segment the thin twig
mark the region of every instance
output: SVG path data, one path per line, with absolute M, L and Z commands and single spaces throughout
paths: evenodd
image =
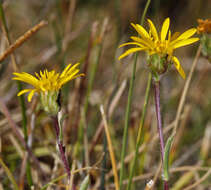
M 26 152 L 23 158 L 21 166 L 21 170 L 19 178 L 19 189 L 22 190 L 24 189 L 25 178 L 26 166 L 28 158 L 28 153 Z
M 74 115 L 74 119 L 75 120 L 71 121 L 73 118 L 69 116 L 69 120 L 67 122 L 68 125 L 71 122 L 73 123 L 74 129 L 78 129 L 79 124 L 82 110 L 82 104 L 84 100 L 85 91 L 87 86 L 87 78 L 89 77 L 84 77 L 79 79 L 81 80 L 76 81 L 75 88 L 76 89 L 72 92 L 72 96 L 69 105 L 70 105 L 69 110 L 70 114 Z M 94 40 L 96 36 L 97 29 L 98 23 L 96 20 L 92 25 L 91 30 L 90 36 L 89 38 L 87 50 L 83 66 L 82 71 L 85 75 L 86 76 L 88 75 L 88 71 L 90 64 L 90 56 L 94 46 Z M 66 125 L 65 126 L 65 130 L 66 134 L 64 137 L 65 143 L 67 138 L 67 137 L 70 132 L 69 133 L 70 128 Z
M 0 158 L 0 164 L 4 170 L 12 184 L 13 184 L 15 190 L 19 190 L 18 186 L 14 178 L 14 177 L 9 169 L 3 161 L 1 157 Z
M 0 62 L 4 60 L 7 56 L 14 52 L 14 50 L 18 48 L 19 47 L 34 34 L 38 31 L 43 27 L 47 25 L 47 21 L 42 20 L 42 21 L 30 29 L 25 33 L 21 36 L 12 44 L 0 55 Z
M 152 138 L 151 140 L 149 137 L 150 141 L 151 142 L 144 142 L 139 148 L 139 154 L 144 150 L 146 146 L 152 143 L 153 143 L 159 139 L 159 135 L 157 134 L 155 134 Z M 135 151 L 133 151 L 133 152 L 126 156 L 124 160 L 124 164 L 126 164 L 130 162 L 131 160 L 135 155 Z M 169 124 L 169 125 L 165 127 L 163 133 L 165 134 L 169 132 L 174 126 L 175 125 L 175 121 L 173 121 L 173 122 Z M 107 178 L 111 177 L 112 176 L 112 172 L 110 172 L 107 174 Z M 122 164 L 118 163 L 117 168 L 118 169 L 120 169 L 121 165 Z M 181 119 L 185 118 L 184 117 L 183 114 L 180 118 Z
M 172 167 L 176 167 L 180 165 L 190 158 L 195 152 L 199 150 L 201 144 L 201 140 L 198 141 L 191 146 L 190 146 L 188 150 L 175 161 L 174 162 L 173 164 L 172 162 Z
M 94 81 L 98 67 L 100 63 L 100 60 L 103 48 L 103 44 L 106 34 L 108 27 L 108 18 L 105 18 L 103 24 L 101 32 L 99 36 L 98 43 L 97 47 L 96 45 L 97 50 L 97 54 L 95 62 L 92 64 L 89 78 L 86 93 L 85 100 L 83 108 L 83 110 L 85 117 L 86 117 L 88 109 L 89 104 L 89 100 L 92 88 L 93 88 L 94 82 Z M 79 148 L 81 144 L 83 136 L 84 131 L 83 130 L 83 123 L 81 119 L 80 120 L 79 125 L 78 140 L 76 145 L 76 149 L 77 149 L 81 150 Z M 81 152 L 77 150 L 76 153 Z M 87 128 L 86 130 L 88 130 Z
M 126 83 L 127 83 L 125 79 L 121 84 L 116 94 L 111 101 L 110 105 L 107 107 L 109 107 L 108 110 L 108 118 L 110 118 L 112 116 L 113 112 L 115 109 L 124 91 L 126 87 Z M 90 154 L 93 150 L 103 130 L 103 121 L 101 121 L 96 131 L 92 141 L 91 143 L 90 152 L 89 150 Z
M 58 177 L 52 180 L 41 188 L 41 190 L 46 190 L 47 188 L 48 187 L 54 183 L 61 180 L 67 176 L 67 173 L 65 173 L 65 174 Z M 71 171 L 71 174 L 75 174 L 81 172 L 81 171 L 90 170 L 99 170 L 99 168 L 95 167 L 86 167 L 78 169 L 77 169 L 73 171 Z
M 66 35 L 67 37 L 68 35 L 72 30 L 72 25 L 75 11 L 76 5 L 76 0 L 70 0 L 69 3 L 69 7 L 68 14 L 66 19 L 65 28 L 65 35 L 64 39 L 65 39 Z M 66 40 L 64 40 L 63 41 L 62 47 L 64 51 L 65 49 L 66 51 L 67 45 L 68 44 Z
M 210 169 L 202 176 L 204 177 L 202 177 L 197 181 L 193 184 L 185 188 L 184 190 L 189 190 L 194 188 L 198 186 L 196 185 L 198 185 L 208 178 L 209 177 L 211 173 L 211 169 Z
M 69 189 L 70 190 L 72 189 L 74 185 L 73 180 L 74 182 L 74 173 L 73 173 L 76 167 L 76 162 L 77 161 L 73 160 L 71 172 L 70 180 L 68 181 L 70 181 L 68 186 L 70 187 L 68 187 Z
M 88 166 L 90 165 L 89 150 L 88 135 L 88 133 L 87 128 L 88 130 L 86 119 L 85 114 L 86 113 L 82 112 L 82 116 L 81 116 L 83 124 L 84 130 L 83 128 L 84 132 L 84 137 L 83 141 L 84 145 L 85 157 L 85 165 Z
M 192 166 L 181 166 L 183 167 L 171 168 L 169 172 L 172 173 L 182 172 L 187 171 L 195 171 L 193 170 L 197 171 L 195 170 L 202 171 L 207 171 L 207 173 L 210 169 L 210 167 L 193 166 Z M 132 181 L 134 182 L 143 180 L 148 179 L 156 175 L 155 172 L 149 172 L 151 173 L 141 174 L 143 175 L 133 177 L 133 180 Z M 124 185 L 128 184 L 128 180 L 124 180 L 123 182 L 123 186 Z M 112 188 L 116 187 L 115 186 L 114 184 L 111 184 L 107 187 Z
M 9 126 L 10 126 L 19 140 L 28 152 L 30 156 L 34 162 L 37 166 L 37 167 L 40 171 L 41 174 L 45 177 L 44 171 L 42 171 L 42 167 L 41 169 L 39 162 L 36 157 L 35 157 L 33 153 L 26 143 L 22 135 L 19 131 L 18 128 L 19 128 L 12 119 L 10 115 L 9 111 L 4 103 L 0 97 L 0 110 L 7 119 L 8 121 Z
M 153 178 L 153 183 L 154 181 L 153 186 L 155 185 L 158 178 L 161 172 L 162 168 L 162 161 L 160 161 L 159 165 L 155 174 Z
M 100 109 L 103 120 L 105 130 L 108 144 L 109 150 L 112 166 L 112 168 L 114 176 L 116 190 L 119 190 L 119 182 L 117 170 L 115 157 L 112 144 L 110 135 L 107 122 L 104 110 L 102 104 L 100 108 Z
M 197 52 L 192 65 L 191 68 L 191 69 L 187 78 L 184 88 L 182 95 L 180 99 L 179 105 L 178 107 L 176 116 L 175 121 L 176 121 L 175 124 L 174 129 L 172 133 L 172 135 L 176 134 L 178 125 L 179 123 L 179 119 L 182 112 L 183 108 L 186 98 L 187 94 L 190 84 L 193 74 L 194 71 L 196 67 L 196 64 L 198 60 L 200 55 L 201 49 L 202 48 L 200 44 L 197 51 Z

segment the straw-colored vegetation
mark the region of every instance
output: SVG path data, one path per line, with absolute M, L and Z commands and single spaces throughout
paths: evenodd
M 138 189 L 153 190 L 208 190 L 211 186 L 211 114 L 211 74 L 211 23 L 209 12 L 208 0 L 183 1 L 119 0 L 53 0 L 47 1 L 27 0 L 13 1 L 0 1 L 0 78 L 1 82 L 0 91 L 0 190 L 23 190 L 28 189 L 55 190 L 134 190 Z

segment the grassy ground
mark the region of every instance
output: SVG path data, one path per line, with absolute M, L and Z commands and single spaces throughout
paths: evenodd
M 130 25 L 131 22 L 139 24 L 146 2 L 141 0 L 108 1 L 102 0 L 66 0 L 30 1 L 24 0 L 16 1 L 8 0 L 1 3 L 3 9 L 1 12 L 0 55 L 22 35 L 36 25 L 34 31 L 24 36 L 24 41 L 19 48 L 17 44 L 0 63 L 0 190 L 19 189 L 79 189 L 84 178 L 89 174 L 89 189 L 118 189 L 116 180 L 113 176 L 116 172 L 110 154 L 111 149 L 104 127 L 108 127 L 117 168 L 117 174 L 119 178 L 123 134 L 129 86 L 133 67 L 134 56 L 131 55 L 120 61 L 116 58 L 126 49 L 117 47 L 124 42 L 129 41 L 129 36 L 136 34 Z M 176 133 L 169 157 L 170 166 L 170 174 L 169 185 L 172 190 L 190 189 L 203 190 L 209 190 L 211 185 L 211 157 L 210 153 L 211 129 L 211 90 L 210 86 L 211 78 L 211 66 L 206 58 L 200 55 L 199 42 L 187 47 L 183 47 L 176 52 L 187 76 L 186 80 L 182 79 L 173 68 L 161 78 L 161 107 L 165 142 L 175 129 Z M 25 103 L 25 121 L 23 117 L 21 102 L 17 96 L 18 89 L 17 84 L 12 78 L 15 70 L 27 72 L 33 74 L 46 68 L 50 70 L 62 71 L 67 64 L 80 62 L 80 72 L 85 73 L 85 77 L 79 78 L 64 86 L 62 90 L 63 136 L 63 142 L 66 147 L 66 153 L 72 173 L 70 183 L 65 174 L 65 170 L 56 147 L 56 136 L 51 118 L 41 109 L 38 96 L 33 97 L 32 102 L 28 103 L 26 95 L 22 96 Z M 162 189 L 162 173 L 160 157 L 160 150 L 154 101 L 153 87 L 149 95 L 149 100 L 142 132 L 142 139 L 132 184 L 132 189 Z M 151 19 L 159 27 L 167 16 L 171 18 L 170 30 L 183 32 L 189 28 L 196 27 L 198 18 L 208 18 L 210 10 L 208 0 L 200 1 L 167 1 L 162 0 L 158 1 L 152 1 L 145 17 Z M 138 53 L 136 73 L 130 113 L 122 189 L 126 189 L 132 164 L 144 101 L 149 71 L 147 67 L 144 53 Z M 101 113 L 99 105 L 103 105 L 105 116 L 104 121 Z M 155 185 L 149 188 L 146 184 L 152 179 Z M 37 25 L 42 19 L 46 22 Z M 2 12 L 5 16 L 6 24 L 2 16 Z M 9 27 L 5 33 L 5 24 Z M 23 84 L 23 88 L 27 88 L 27 84 Z M 148 24 L 144 22 L 144 28 Z

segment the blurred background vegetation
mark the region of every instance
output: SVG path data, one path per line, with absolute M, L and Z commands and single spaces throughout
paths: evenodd
M 66 116 L 64 123 L 64 139 L 67 146 L 67 153 L 70 163 L 76 160 L 78 168 L 94 164 L 100 160 L 99 168 L 101 168 L 103 153 L 103 133 L 102 129 L 99 136 L 96 140 L 96 133 L 102 124 L 98 105 L 103 104 L 108 115 L 109 127 L 111 133 L 117 164 L 120 160 L 120 156 L 126 104 L 128 92 L 128 81 L 131 75 L 133 56 L 129 56 L 120 62 L 117 58 L 123 52 L 125 48 L 117 49 L 120 44 L 129 40 L 129 36 L 135 32 L 131 28 L 130 22 L 139 23 L 146 1 L 142 0 L 49 0 L 42 1 L 35 0 L 7 0 L 2 1 L 10 35 L 13 42 L 41 20 L 47 20 L 48 24 L 28 40 L 19 48 L 14 51 L 19 70 L 33 74 L 46 68 L 60 71 L 69 63 L 81 62 L 81 72 L 86 74 L 86 78 L 77 80 L 65 86 L 62 92 L 62 107 Z M 211 121 L 210 117 L 211 109 L 211 66 L 205 58 L 200 57 L 189 90 L 184 108 L 183 117 L 178 130 L 177 142 L 171 155 L 171 161 L 172 167 L 187 166 L 211 166 L 210 147 L 206 148 L 203 142 L 211 139 Z M 54 130 L 51 121 L 42 110 L 38 110 L 36 98 L 34 98 L 32 103 L 28 103 L 25 96 L 27 112 L 27 118 L 28 136 L 32 135 L 32 149 L 39 161 L 47 178 L 43 178 L 32 161 L 32 172 L 35 189 L 39 189 L 56 177 L 64 173 L 63 167 L 56 154 Z M 150 18 L 158 28 L 167 16 L 171 21 L 170 28 L 172 32 L 178 31 L 183 32 L 189 28 L 196 27 L 198 18 L 206 19 L 210 17 L 211 4 L 209 0 L 179 0 L 175 1 L 159 0 L 152 0 L 145 18 Z M 159 142 L 151 139 L 157 134 L 153 95 L 152 91 L 144 127 L 144 141 L 147 145 L 139 156 L 136 174 L 141 179 L 133 184 L 133 189 L 144 189 L 146 182 L 152 179 L 157 170 L 159 163 Z M 0 113 L 0 155 L 14 176 L 21 189 L 28 189 L 27 181 L 21 175 L 25 176 L 23 169 L 23 154 L 24 149 L 9 126 L 7 120 L 4 115 Z M 136 138 L 143 104 L 148 72 L 146 65 L 145 55 L 140 52 L 138 59 L 133 99 L 132 103 L 127 154 L 131 154 L 135 149 Z M 164 128 L 174 121 L 179 101 L 185 81 L 176 73 L 175 69 L 171 69 L 162 80 L 162 92 L 161 97 Z M 21 126 L 21 109 L 18 101 L 16 84 L 11 80 L 13 71 L 10 56 L 0 64 L 0 97 L 8 108 L 11 116 L 17 125 Z M 187 75 L 188 74 L 198 45 L 182 48 L 176 52 Z M 103 170 L 90 170 L 91 178 L 91 189 L 98 189 Z M 0 167 L 0 189 L 13 189 L 4 170 Z M 183 176 L 191 171 L 183 171 L 171 174 L 170 184 L 176 189 L 175 184 L 179 182 Z M 87 129 L 88 143 L 86 148 L 83 144 L 84 136 L 80 136 L 80 120 Z M 183 186 L 190 185 L 202 175 L 204 171 L 195 171 Z M 109 115 L 110 105 L 122 84 L 123 91 L 119 96 L 113 112 Z M 2 53 L 8 46 L 5 37 L 1 29 L 0 49 Z M 200 185 L 195 189 L 210 189 L 211 176 Z M 87 171 L 76 174 L 75 185 L 80 184 Z M 110 159 L 107 154 L 105 173 L 109 173 L 111 169 Z M 106 179 L 107 189 L 113 189 L 113 177 Z M 52 189 L 64 189 L 62 179 L 52 187 Z M 161 181 L 157 180 L 155 189 L 161 189 Z M 131 165 L 130 160 L 125 166 L 128 172 Z M 88 162 L 83 155 L 88 152 Z M 150 177 L 140 177 L 152 172 Z M 170 134 L 169 130 L 165 135 L 165 139 Z M 127 84 L 124 86 L 123 80 L 127 80 Z M 90 80 L 93 76 L 93 82 L 92 86 Z M 87 104 L 87 111 L 83 112 Z M 125 179 L 129 176 L 127 171 Z M 87 91 L 90 86 L 91 92 Z

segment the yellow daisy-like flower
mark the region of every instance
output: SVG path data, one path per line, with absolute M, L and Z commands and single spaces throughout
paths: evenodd
M 130 38 L 134 41 L 132 42 L 125 43 L 119 46 L 121 47 L 129 45 L 135 45 L 138 47 L 131 48 L 122 54 L 119 58 L 119 60 L 132 53 L 139 51 L 143 51 L 147 52 L 149 56 L 156 54 L 157 54 L 161 57 L 167 57 L 168 62 L 173 62 L 177 70 L 182 77 L 185 78 L 185 73 L 181 66 L 179 61 L 177 57 L 173 56 L 173 54 L 174 50 L 180 47 L 188 45 L 193 43 L 199 40 L 199 38 L 191 38 L 196 32 L 197 31 L 194 27 L 181 34 L 177 32 L 172 35 L 171 36 L 171 31 L 169 30 L 170 20 L 168 17 L 163 23 L 162 28 L 160 33 L 159 35 L 153 23 L 150 19 L 147 20 L 149 25 L 149 32 L 148 32 L 140 25 L 131 23 L 134 29 L 138 32 L 139 36 L 140 37 L 133 36 Z
M 202 19 L 198 19 L 197 22 L 198 22 L 197 33 L 200 34 L 202 33 L 209 34 L 211 33 L 211 19 L 207 19 L 203 20 Z
M 46 94 L 49 92 L 58 92 L 64 84 L 71 80 L 72 80 L 80 76 L 84 76 L 84 74 L 78 74 L 79 70 L 77 67 L 80 64 L 78 63 L 71 67 L 71 64 L 68 65 L 61 74 L 57 73 L 53 70 L 49 72 L 50 71 L 45 70 L 42 72 L 41 70 L 40 73 L 41 74 L 35 73 L 35 76 L 32 75 L 24 72 L 20 73 L 12 73 L 16 76 L 11 79 L 22 81 L 31 85 L 35 88 L 31 89 L 27 89 L 21 90 L 18 94 L 18 96 L 20 96 L 25 93 L 29 92 L 28 99 L 29 103 L 35 93 L 42 93 Z

